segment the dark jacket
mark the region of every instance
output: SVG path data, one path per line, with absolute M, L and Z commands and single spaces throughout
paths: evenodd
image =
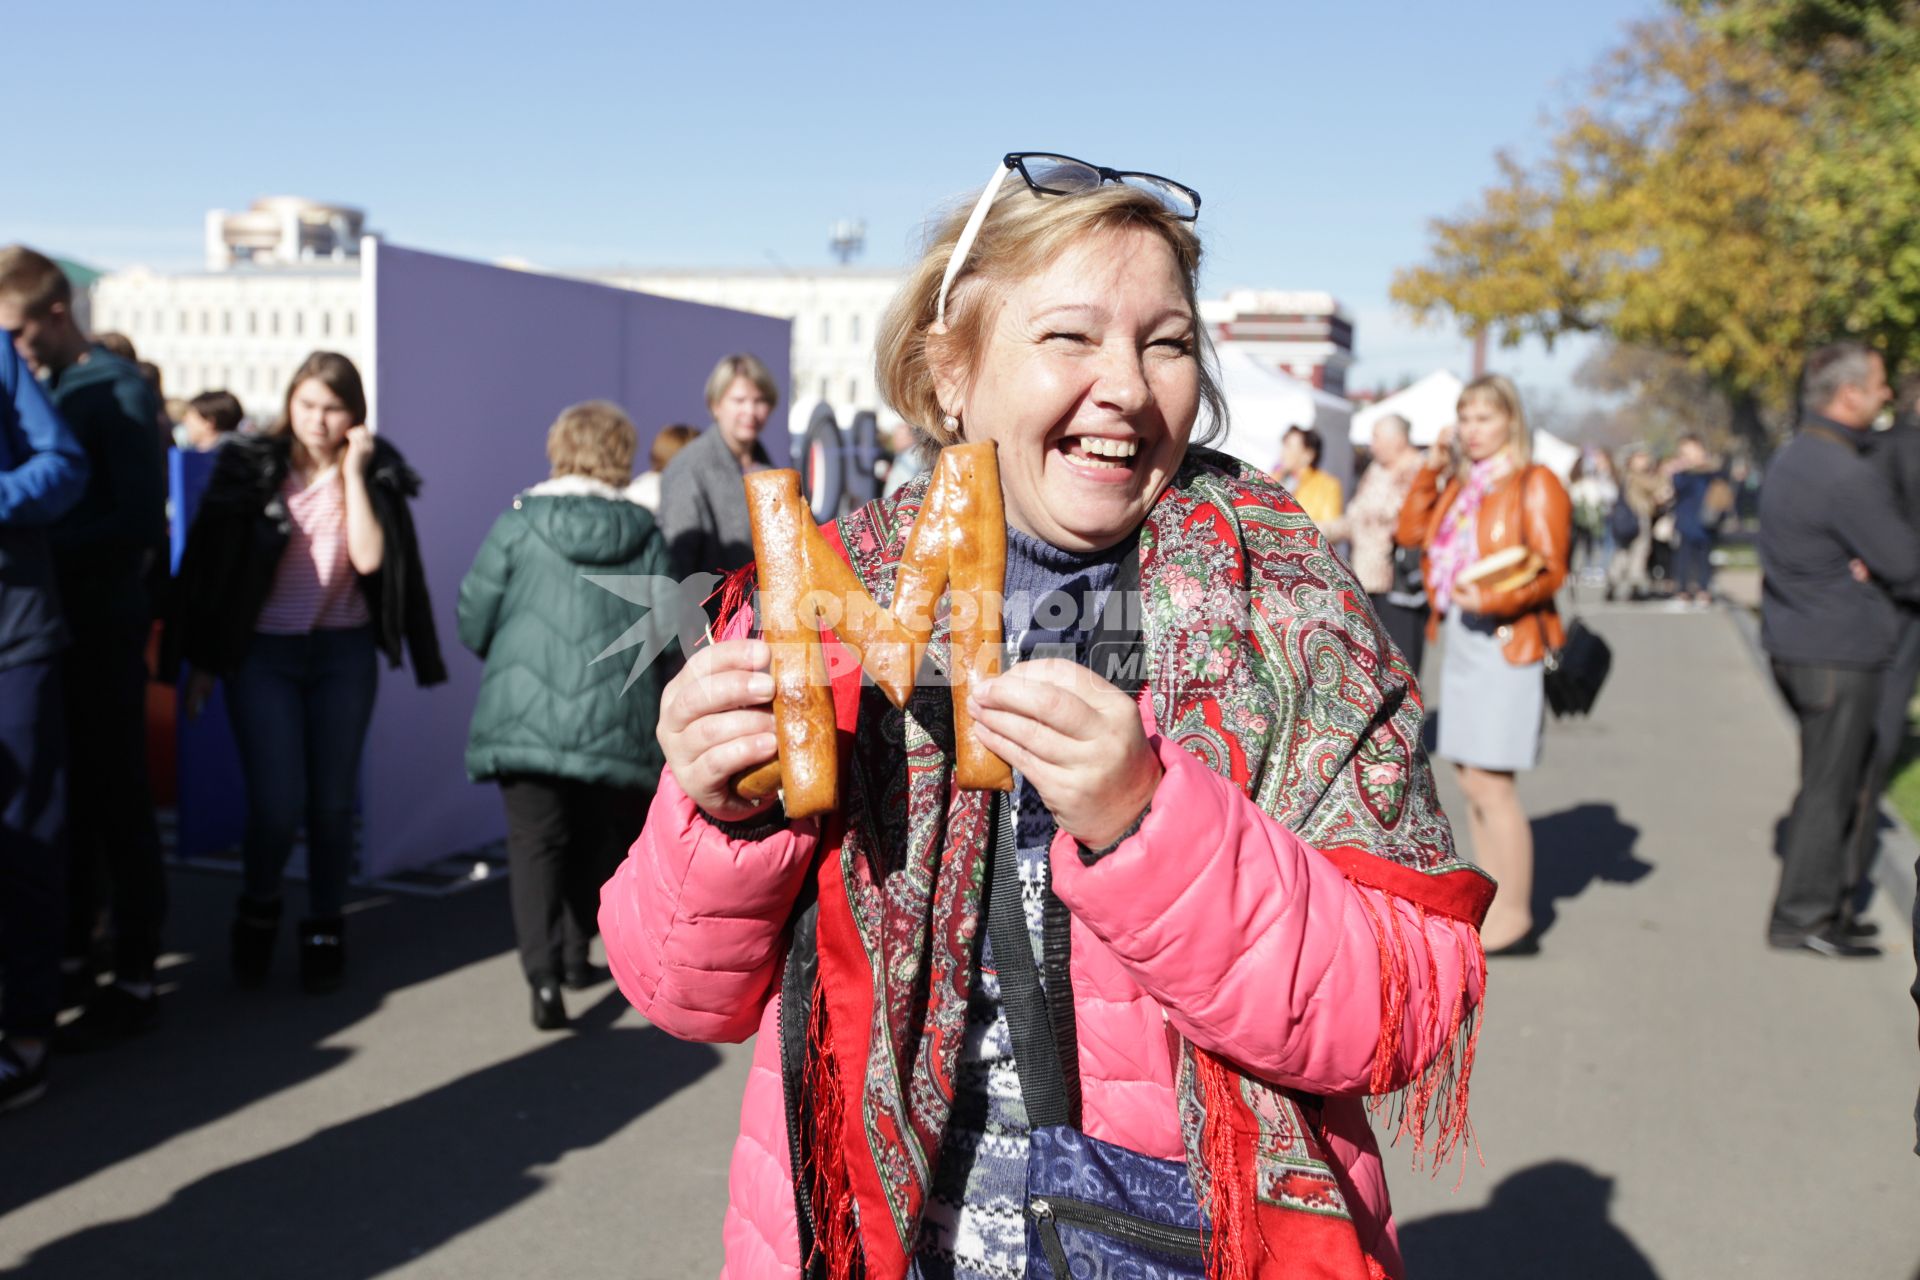
M 1724 474 L 1712 471 L 1678 471 L 1671 478 L 1676 533 L 1683 541 L 1691 543 L 1711 542 L 1716 538 L 1722 513 L 1709 515 L 1706 505 L 1709 492 L 1716 480 L 1725 481 Z
M 0 341 L 0 670 L 44 659 L 64 648 L 67 640 L 46 527 L 70 510 L 86 489 L 89 472 L 85 451 L 52 406 L 10 342 Z
M 162 663 L 169 672 L 181 661 L 218 676 L 232 675 L 244 659 L 258 616 L 270 593 L 279 561 L 291 539 L 292 523 L 281 491 L 291 468 L 291 442 L 285 434 L 259 439 L 237 439 L 222 447 L 189 533 L 175 586 Z M 380 647 L 395 668 L 409 655 L 418 684 L 424 687 L 446 680 L 409 502 L 419 491 L 420 479 L 392 444 L 379 437 L 367 471 L 369 501 L 383 534 L 385 549 L 381 570 L 359 579 Z
M 754 560 L 742 469 L 715 426 L 711 426 L 679 452 L 669 463 L 662 476 L 659 521 L 675 576 L 682 579 L 703 572 L 725 575 Z M 771 462 L 763 447 L 755 443 L 755 459 L 764 466 Z
M 1886 476 L 1862 457 L 1866 434 L 1811 414 L 1805 425 L 1769 464 L 1761 494 L 1759 547 L 1763 574 L 1763 643 L 1769 655 L 1783 662 L 1863 668 L 1881 667 L 1891 658 L 1899 621 L 1894 599 L 1920 600 L 1920 541 L 1896 507 Z M 1876 581 L 1861 584 L 1852 577 L 1848 565 L 1856 558 L 1865 563 Z
M 145 575 L 166 554 L 166 463 L 159 425 L 160 401 L 133 364 L 95 346 L 86 360 L 58 372 L 45 383 L 53 404 L 87 455 L 91 476 L 82 498 L 49 529 L 56 571 L 68 620 L 78 630 L 121 624 L 146 625 L 153 612 Z
M 656 735 L 663 669 L 657 661 L 630 677 L 640 647 L 619 647 L 649 612 L 633 602 L 634 588 L 621 593 L 588 579 L 593 576 L 666 578 L 669 569 L 663 540 L 650 513 L 609 486 L 579 477 L 566 477 L 531 488 L 497 519 L 461 586 L 458 610 L 460 640 L 486 663 L 465 756 L 468 773 L 476 782 L 515 774 L 537 774 L 628 788 L 655 788 L 664 759 Z M 660 623 L 671 626 L 671 610 L 661 610 Z

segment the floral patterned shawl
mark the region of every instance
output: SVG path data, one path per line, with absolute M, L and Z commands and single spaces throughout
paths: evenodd
M 1194 448 L 1139 531 L 1147 690 L 1158 727 L 1334 861 L 1352 879 L 1476 927 L 1492 895 L 1492 882 L 1457 858 L 1420 743 L 1423 712 L 1411 675 L 1324 538 L 1284 490 L 1222 455 Z M 816 870 L 818 966 L 798 1113 L 809 1118 L 799 1181 L 829 1277 L 904 1276 L 950 1110 L 983 909 L 990 795 L 951 787 L 952 708 L 946 687 L 923 687 L 897 710 L 874 688 L 835 687 L 843 731 L 842 803 Z M 1220 1241 L 1208 1263 L 1213 1276 L 1336 1276 L 1360 1280 L 1380 1272 L 1362 1251 L 1319 1136 L 1314 1103 L 1187 1045 L 1177 1084 L 1192 1176 Z M 895 568 L 927 487 L 924 477 L 828 530 L 878 603 L 890 600 Z M 1464 1134 L 1466 1082 L 1475 1037 L 1464 1023 L 1446 1055 L 1401 1094 L 1400 1129 L 1443 1149 Z M 1385 1093 L 1404 1008 L 1409 960 L 1394 923 L 1375 921 L 1383 958 L 1383 1029 L 1375 1091 Z M 932 659 L 944 662 L 944 625 L 934 633 Z

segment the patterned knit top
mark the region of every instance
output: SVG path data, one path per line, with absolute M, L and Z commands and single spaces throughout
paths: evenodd
M 922 1230 L 910 1274 L 916 1280 L 1019 1280 L 1026 1275 L 1025 1195 L 1029 1129 L 987 930 L 982 926 L 980 972 L 972 991 L 956 1077 L 956 1097 L 923 1215 Z M 1131 542 L 1093 554 L 1068 553 L 1010 527 L 1007 542 L 1005 627 L 1021 658 L 1058 657 L 1082 662 Z M 1043 905 L 1048 885 L 1048 850 L 1057 828 L 1035 789 L 1016 773 L 1016 839 L 1024 912 L 1037 963 L 1040 959 Z

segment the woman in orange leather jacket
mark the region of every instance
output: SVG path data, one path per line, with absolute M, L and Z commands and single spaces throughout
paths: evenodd
M 1572 527 L 1570 497 L 1554 473 L 1531 463 L 1531 436 L 1517 390 L 1506 377 L 1488 374 L 1467 385 L 1457 404 L 1460 462 L 1453 461 L 1447 435 L 1436 446 L 1408 494 L 1395 536 L 1401 545 L 1421 548 L 1431 610 L 1429 637 L 1446 632 L 1440 684 L 1438 754 L 1454 763 L 1468 802 L 1468 823 L 1476 860 L 1500 885 L 1482 928 L 1487 954 L 1534 954 L 1539 950 L 1530 910 L 1533 854 L 1530 826 L 1515 789 L 1515 773 L 1537 765 L 1544 710 L 1544 657 L 1565 641 L 1554 599 L 1568 572 Z M 1471 572 L 1476 563 L 1503 551 L 1518 564 L 1484 577 Z

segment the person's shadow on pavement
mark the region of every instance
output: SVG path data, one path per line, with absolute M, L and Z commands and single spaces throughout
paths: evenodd
M 1535 819 L 1531 823 L 1536 853 L 1532 905 L 1536 934 L 1544 934 L 1557 920 L 1556 902 L 1579 897 L 1596 881 L 1633 885 L 1652 873 L 1656 867 L 1635 855 L 1640 829 L 1622 821 L 1613 804 L 1586 803 Z
M 599 1145 L 643 1113 L 713 1069 L 722 1059 L 711 1046 L 680 1042 L 653 1028 L 614 1028 L 625 1002 L 616 991 L 576 1021 L 596 1034 L 565 1037 L 407 1100 L 317 1132 L 301 1142 L 205 1176 L 144 1215 L 90 1227 L 39 1249 L 9 1275 L 21 1277 L 167 1276 L 312 1278 L 379 1275 L 428 1253 L 543 1189 L 543 1170 L 574 1151 Z
M 1571 1161 L 1550 1161 L 1516 1172 L 1501 1182 L 1485 1208 L 1440 1215 L 1401 1225 L 1399 1236 L 1408 1274 L 1426 1280 L 1485 1280 L 1489 1277 L 1552 1277 L 1556 1280 L 1660 1280 L 1650 1261 L 1609 1217 L 1615 1182 Z

